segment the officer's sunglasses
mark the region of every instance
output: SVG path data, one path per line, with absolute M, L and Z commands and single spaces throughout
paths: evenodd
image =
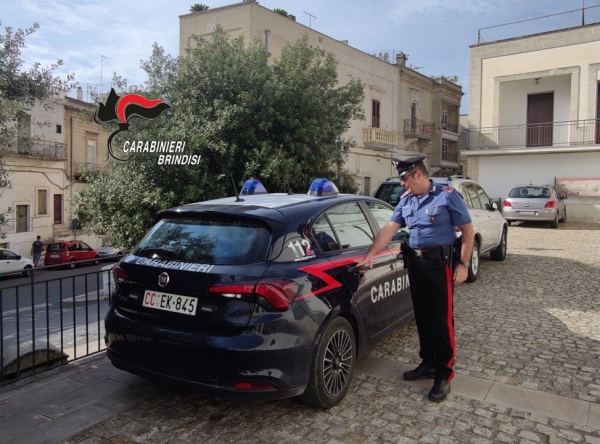
M 418 171 L 419 170 L 416 170 L 411 173 L 407 173 L 403 174 L 401 178 L 400 179 L 401 182 L 406 182 L 407 178 L 415 175 Z

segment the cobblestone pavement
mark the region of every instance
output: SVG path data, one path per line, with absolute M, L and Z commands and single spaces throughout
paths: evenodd
M 480 279 L 475 283 L 457 287 L 455 302 L 457 348 L 456 373 L 591 402 L 596 409 L 600 399 L 600 225 L 567 222 L 555 230 L 530 224 L 509 227 L 508 254 L 505 262 L 492 262 L 487 254 L 482 258 Z M 426 388 L 357 373 L 350 391 L 342 403 L 328 411 L 310 408 L 294 400 L 257 403 L 240 403 L 169 391 L 147 385 L 154 393 L 132 408 L 71 437 L 65 443 L 240 443 L 306 442 L 311 443 L 508 443 L 581 443 L 600 444 L 600 430 L 452 394 L 444 403 L 431 403 L 426 398 Z M 411 321 L 370 352 L 370 356 L 408 363 L 418 363 L 416 327 Z

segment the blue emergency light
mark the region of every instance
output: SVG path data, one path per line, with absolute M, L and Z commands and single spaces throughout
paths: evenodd
M 266 189 L 258 179 L 248 179 L 244 184 L 241 191 L 241 195 L 267 194 L 268 193 Z
M 340 193 L 334 183 L 325 178 L 318 178 L 313 181 L 309 188 L 307 195 L 312 196 L 321 196 L 336 195 Z

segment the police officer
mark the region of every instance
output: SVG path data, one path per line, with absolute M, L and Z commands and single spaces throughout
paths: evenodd
M 421 365 L 404 373 L 404 379 L 411 380 L 434 378 L 434 384 L 427 397 L 432 401 L 443 401 L 450 392 L 450 380 L 454 377 L 453 367 L 455 351 L 453 308 L 453 285 L 463 283 L 468 275 L 474 239 L 474 232 L 469 214 L 461 195 L 450 187 L 436 185 L 429 178 L 424 162 L 424 155 L 397 162 L 400 180 L 407 190 L 402 196 L 390 220 L 381 230 L 363 260 L 357 266 L 367 265 L 372 268 L 374 255 L 387 245 L 401 227 L 409 227 L 408 245 L 403 250 L 404 261 L 408 264 L 408 272 L 415 317 L 420 343 Z M 459 261 L 453 261 L 453 246 L 456 240 L 455 226 L 461 230 L 462 245 L 457 253 Z

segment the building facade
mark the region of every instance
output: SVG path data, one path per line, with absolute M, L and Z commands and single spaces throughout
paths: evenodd
M 581 26 L 475 45 L 470 48 L 470 65 L 468 141 L 462 152 L 469 176 L 478 180 L 493 197 L 506 197 L 511 188 L 518 184 L 555 184 L 568 195 L 567 206 L 570 220 L 600 221 L 600 23 Z
M 352 121 L 345 137 L 353 138 L 358 144 L 351 152 L 345 166 L 362 194 L 372 195 L 381 181 L 397 175 L 391 162 L 395 158 L 402 159 L 421 154 L 427 155 L 427 166 L 434 172 L 450 173 L 459 171 L 458 134 L 458 112 L 462 95 L 462 87 L 442 79 L 432 79 L 406 66 L 406 56 L 401 53 L 396 56 L 395 64 L 386 62 L 352 47 L 345 41 L 338 41 L 296 22 L 292 16 L 286 17 L 254 3 L 241 3 L 180 16 L 180 54 L 184 55 L 187 47 L 193 43 L 192 34 L 207 39 L 219 24 L 232 38 L 243 35 L 247 43 L 256 37 L 265 43 L 265 49 L 270 55 L 269 62 L 278 57 L 285 44 L 295 42 L 306 34 L 311 44 L 334 54 L 338 64 L 338 81 L 342 84 L 351 78 L 360 79 L 364 85 L 364 101 L 363 105 L 366 121 Z

